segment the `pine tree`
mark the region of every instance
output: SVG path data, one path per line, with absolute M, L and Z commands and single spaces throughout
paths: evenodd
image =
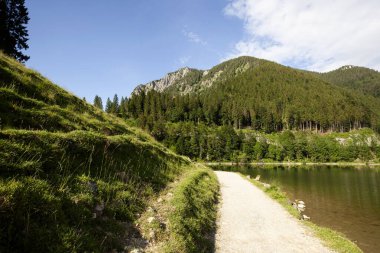
M 21 50 L 27 49 L 30 47 L 27 45 L 28 37 L 28 31 L 26 26 L 29 20 L 27 7 L 26 9 L 25 4 L 25 0 L 0 0 L 0 49 L 6 54 L 15 58 L 21 62 L 27 61 L 30 57 L 25 55 Z
M 101 97 L 100 98 L 97 94 L 94 99 L 94 103 L 93 101 L 94 106 L 102 110 L 103 110 L 103 105 Z
M 119 101 L 118 96 L 119 95 L 115 94 L 112 102 L 112 108 L 111 113 L 118 114 L 119 110 Z
M 119 110 L 119 116 L 123 118 L 127 117 L 126 116 L 126 99 L 122 96 L 120 101 Z
M 105 110 L 107 113 L 112 113 L 113 105 L 112 100 L 111 102 L 110 98 L 107 98 L 107 100 Z

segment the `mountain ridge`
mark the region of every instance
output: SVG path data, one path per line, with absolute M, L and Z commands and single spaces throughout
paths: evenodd
M 193 75 L 190 78 L 190 85 L 196 88 L 201 89 L 205 87 L 210 87 L 213 82 L 217 80 L 223 71 L 223 67 L 230 62 L 232 62 L 238 59 L 242 59 L 245 64 L 241 69 L 237 69 L 237 71 L 242 71 L 249 67 L 249 61 L 266 61 L 268 60 L 260 59 L 248 56 L 243 56 L 223 62 L 209 69 L 205 70 L 187 67 L 181 68 L 175 71 L 167 73 L 163 78 L 159 79 L 143 84 L 138 85 L 133 91 L 132 94 L 135 94 L 141 91 L 147 92 L 153 90 L 160 92 L 170 90 L 170 92 L 177 91 L 182 94 L 186 94 L 194 90 L 183 86 L 189 85 L 189 83 L 182 82 L 181 78 L 184 78 L 189 75 Z M 178 85 L 177 89 L 175 89 L 174 85 Z M 170 80 L 169 82 L 166 80 Z
M 256 62 L 256 64 L 263 63 L 270 63 L 274 64 L 297 71 L 308 73 L 322 80 L 334 85 L 341 87 L 360 91 L 367 95 L 371 95 L 376 97 L 380 97 L 380 73 L 376 70 L 364 67 L 352 65 L 345 65 L 333 70 L 325 72 L 318 72 L 299 69 L 287 66 L 271 61 L 248 56 L 241 56 L 221 63 L 209 69 L 205 70 L 196 69 L 196 68 L 185 67 L 169 73 L 162 78 L 143 84 L 136 86 L 132 93 L 133 94 L 143 91 L 147 92 L 153 90 L 160 92 L 168 91 L 171 92 L 178 92 L 183 95 L 187 94 L 194 91 L 198 91 L 212 86 L 213 82 L 217 81 L 223 70 L 223 66 L 236 61 L 238 62 L 242 60 L 247 65 L 242 65 L 240 69 L 237 67 L 237 71 L 249 68 L 250 63 Z M 192 72 L 192 73 L 197 72 L 201 74 L 198 78 L 189 83 L 184 82 L 183 77 Z M 358 85 L 358 81 L 354 78 L 363 79 L 366 74 L 371 76 Z M 209 72 L 213 74 L 211 79 L 207 79 Z M 375 79 L 375 84 L 371 83 L 371 78 Z M 346 73 L 349 76 L 341 76 Z M 215 73 L 216 68 L 220 70 Z M 364 87 L 366 86 L 371 86 L 368 88 Z M 173 80 L 168 82 L 168 79 Z M 166 85 L 162 85 L 163 82 Z
M 186 73 L 182 78 L 178 78 L 160 91 L 156 91 L 153 87 L 150 91 L 146 90 L 145 95 L 154 91 L 158 93 L 149 95 L 139 99 L 136 91 L 129 100 L 130 108 L 132 115 L 136 116 L 139 101 L 144 100 L 149 107 L 145 109 L 140 108 L 138 111 L 145 111 L 145 117 L 151 113 L 155 114 L 158 110 L 166 120 L 193 120 L 211 122 L 217 125 L 232 124 L 237 128 L 252 127 L 257 130 L 276 131 L 287 129 L 315 129 L 322 131 L 347 131 L 364 127 L 370 127 L 374 129 L 380 129 L 380 100 L 371 94 L 366 93 L 353 87 L 347 87 L 343 84 L 339 85 L 333 83 L 330 76 L 325 77 L 318 73 L 291 68 L 274 62 L 245 56 L 226 61 L 206 71 L 193 70 Z M 332 76 L 338 80 L 342 71 L 356 70 L 355 66 L 339 71 L 339 75 Z M 153 108 L 163 101 L 166 101 L 158 108 Z M 155 119 L 158 115 L 152 115 Z

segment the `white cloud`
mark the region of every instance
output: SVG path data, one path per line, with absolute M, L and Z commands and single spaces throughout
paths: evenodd
M 207 42 L 201 38 L 202 37 L 194 32 L 188 31 L 184 29 L 185 30 L 182 30 L 183 35 L 187 38 L 188 38 L 189 41 L 192 42 L 203 45 L 207 45 Z
M 249 55 L 312 70 L 325 71 L 349 64 L 364 66 L 380 70 L 380 0 L 374 0 L 288 0 L 232 0 L 224 10 L 226 15 L 237 17 L 243 21 L 246 34 L 244 39 L 236 43 L 233 51 L 228 54 L 227 58 L 243 55 Z
M 188 62 L 191 58 L 190 56 L 186 56 L 179 58 L 179 62 L 182 66 L 187 64 Z

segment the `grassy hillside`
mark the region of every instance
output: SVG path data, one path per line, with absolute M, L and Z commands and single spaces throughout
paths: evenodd
M 140 138 L 147 139 L 148 136 L 142 135 L 129 127 L 121 120 L 106 114 L 70 93 L 55 85 L 35 71 L 26 68 L 22 65 L 15 61 L 0 54 L 0 126 L 2 130 L 9 129 L 45 130 L 53 132 L 67 132 L 75 130 L 90 130 L 109 135 L 133 133 L 138 134 Z
M 1 54 L 0 59 L 0 222 L 0 252 L 109 252 L 115 249 L 122 250 L 125 242 L 131 233 L 136 233 L 133 223 L 145 208 L 148 200 L 156 195 L 180 174 L 193 168 L 189 160 L 176 155 L 158 143 L 151 137 L 140 130 L 129 126 L 121 119 L 104 113 L 57 86 L 36 72 Z

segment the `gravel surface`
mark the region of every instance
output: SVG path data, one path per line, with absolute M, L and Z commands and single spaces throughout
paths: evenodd
M 230 172 L 225 172 L 217 171 L 216 174 L 221 186 L 221 200 L 216 238 L 216 253 L 274 252 L 289 253 L 301 252 L 314 253 L 333 252 L 324 246 L 309 230 L 301 221 L 292 216 L 278 203 L 270 198 L 261 190 L 243 178 L 238 174 Z

